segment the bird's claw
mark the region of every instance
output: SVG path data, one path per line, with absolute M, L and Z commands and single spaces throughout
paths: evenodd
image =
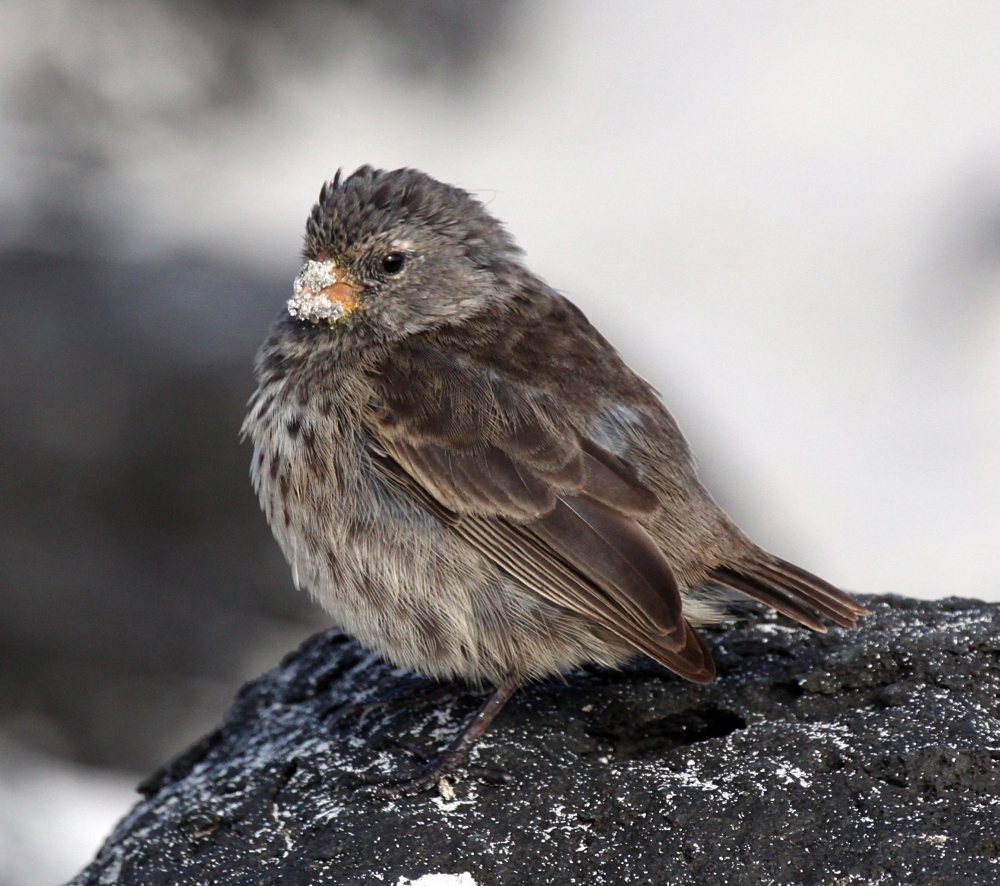
M 511 784 L 514 780 L 512 775 L 508 772 L 498 767 L 491 766 L 483 767 L 471 767 L 467 768 L 470 775 L 492 785 L 502 785 Z
M 436 760 L 403 774 L 386 776 L 364 775 L 354 784 L 354 790 L 382 798 L 396 798 L 412 796 L 438 788 L 445 799 L 453 798 L 454 792 L 451 786 L 450 777 L 466 766 L 467 758 L 464 754 L 446 754 L 439 755 Z M 513 779 L 509 773 L 497 767 L 469 766 L 466 771 L 471 776 L 493 785 L 510 784 Z

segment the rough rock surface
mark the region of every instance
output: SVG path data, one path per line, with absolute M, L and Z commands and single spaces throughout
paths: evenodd
M 859 630 L 816 635 L 769 614 L 752 613 L 709 634 L 721 676 L 707 687 L 687 684 L 646 659 L 621 672 L 594 669 L 526 689 L 506 707 L 477 753 L 479 763 L 502 766 L 515 781 L 496 786 L 464 778 L 439 793 L 389 801 L 351 790 L 351 776 L 370 770 L 398 771 L 442 745 L 480 702 L 475 693 L 397 672 L 334 631 L 314 636 L 277 669 L 244 688 L 223 725 L 143 785 L 145 796 L 74 884 L 404 884 L 429 874 L 471 874 L 423 881 L 472 884 L 884 884 L 989 884 L 1000 880 L 1000 607 L 967 600 L 923 602 L 888 596 L 867 601 L 874 611 Z

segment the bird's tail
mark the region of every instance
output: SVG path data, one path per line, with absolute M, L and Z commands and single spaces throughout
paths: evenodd
M 868 614 L 868 610 L 847 594 L 824 580 L 788 562 L 761 551 L 760 556 L 751 561 L 715 568 L 710 573 L 712 581 L 772 607 L 783 614 L 816 631 L 825 632 L 826 628 L 818 616 L 824 616 L 836 624 L 845 627 L 856 627 L 858 617 Z

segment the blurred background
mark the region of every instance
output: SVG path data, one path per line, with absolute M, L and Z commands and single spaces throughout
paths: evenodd
M 723 505 L 761 544 L 854 591 L 1000 599 L 1000 10 L 991 2 L 789 4 L 780 0 L 635 3 L 498 0 L 9 0 L 0 4 L 0 764 L 0 886 L 44 886 L 72 876 L 134 800 L 134 783 L 217 722 L 236 688 L 328 622 L 292 584 L 247 482 L 249 450 L 237 441 L 256 347 L 297 273 L 303 222 L 324 179 L 362 163 L 418 167 L 480 194 L 526 248 L 531 266 L 575 301 L 663 395 L 697 451 L 704 480 Z

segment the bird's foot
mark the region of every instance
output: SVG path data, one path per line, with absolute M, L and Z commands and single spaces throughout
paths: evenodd
M 465 769 L 469 775 L 493 785 L 508 784 L 513 780 L 511 775 L 498 767 L 467 766 L 468 754 L 454 751 L 445 751 L 434 760 L 411 771 L 390 776 L 368 775 L 362 776 L 354 785 L 355 789 L 382 798 L 395 798 L 412 796 L 438 788 L 446 799 L 453 799 L 454 793 L 450 779 L 460 770 Z
M 512 781 L 511 775 L 495 767 L 468 767 L 468 758 L 471 750 L 508 699 L 514 694 L 520 681 L 515 677 L 511 677 L 499 686 L 476 713 L 462 731 L 437 758 L 416 769 L 404 774 L 389 777 L 368 775 L 353 783 L 353 787 L 383 797 L 395 797 L 412 796 L 438 787 L 447 799 L 454 796 L 449 777 L 461 768 L 466 768 L 470 775 L 493 784 L 504 784 Z

